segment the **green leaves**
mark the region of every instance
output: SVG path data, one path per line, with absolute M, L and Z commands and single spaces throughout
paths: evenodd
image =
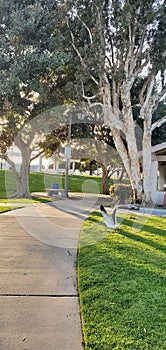
M 2 0 L 0 4 L 0 115 L 8 121 L 5 125 L 6 137 L 12 144 L 14 136 L 28 119 L 36 116 L 50 106 L 63 103 L 65 91 L 64 89 L 60 89 L 60 85 L 65 85 L 68 72 L 68 64 L 71 57 L 64 35 L 62 31 L 63 25 L 60 20 L 63 18 L 62 10 L 56 1 L 40 0 L 36 1 Z M 14 120 L 13 129 L 15 133 L 11 133 L 9 114 Z

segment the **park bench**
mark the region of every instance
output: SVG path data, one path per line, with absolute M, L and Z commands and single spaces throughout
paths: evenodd
M 51 188 L 48 188 L 46 189 L 47 195 L 55 198 L 55 197 L 60 195 L 62 197 L 66 197 L 66 193 L 65 189 L 59 188 L 59 184 L 54 183 Z
M 48 188 L 50 189 L 46 189 L 47 195 L 53 197 L 51 196 L 56 196 L 61 195 L 59 196 L 65 197 L 65 189 L 61 189 L 57 188 L 58 189 L 52 188 Z

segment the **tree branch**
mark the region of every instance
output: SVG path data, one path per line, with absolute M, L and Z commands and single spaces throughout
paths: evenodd
M 76 16 L 80 21 L 86 29 L 89 35 L 91 46 L 93 44 L 93 40 L 91 32 L 89 28 L 83 20 L 77 15 Z
M 140 74 L 142 73 L 143 68 L 145 68 L 148 64 L 150 60 L 149 61 L 149 57 L 146 57 L 144 62 L 140 64 L 139 68 L 136 69 L 134 73 L 135 78 L 136 77 Z
M 154 85 L 155 79 L 154 81 L 154 76 L 150 77 L 150 79 L 146 79 L 150 81 L 149 85 L 148 86 L 148 81 L 145 85 L 144 89 L 142 89 L 144 93 L 145 88 L 146 90 L 146 84 L 147 86 L 147 90 L 146 97 L 143 103 L 143 97 L 142 95 L 142 100 L 143 104 L 141 110 L 142 108 L 143 114 L 144 112 L 148 106 L 152 93 Z
M 142 107 L 144 105 L 144 101 L 145 101 L 143 96 L 147 88 L 148 84 L 149 84 L 151 79 L 151 75 L 150 74 L 144 83 L 142 88 L 139 94 L 140 105 L 141 103 Z
M 83 98 L 88 101 L 89 106 L 90 104 L 90 100 L 92 100 L 96 98 L 97 96 L 98 95 L 94 95 L 89 97 L 85 95 L 84 85 L 82 81 L 82 86 Z
M 166 123 L 166 114 L 165 116 L 153 123 L 151 127 L 151 132 L 152 132 L 157 128 L 158 128 L 165 123 Z
M 7 160 L 6 161 L 11 167 L 14 174 L 17 179 L 19 179 L 19 175 L 17 171 L 16 172 L 15 164 L 8 156 L 7 154 L 0 154 L 0 158 L 5 159 L 3 160 Z
M 110 37 L 111 51 L 112 62 L 112 66 L 115 67 L 114 55 L 113 46 L 112 38 Z
M 156 110 L 161 99 L 165 94 L 166 92 L 166 86 L 165 86 L 160 93 L 157 93 L 152 96 L 153 108 L 153 112 Z
M 42 148 L 42 150 L 37 153 L 37 154 L 32 157 L 31 156 L 30 162 L 37 158 L 42 154 L 44 150 Z
M 67 20 L 67 25 L 69 29 L 71 37 L 72 42 L 72 46 L 74 50 L 79 58 L 81 63 L 84 68 L 88 69 L 87 65 L 86 65 L 82 56 L 80 52 L 76 46 L 75 44 L 75 40 L 74 35 L 71 29 L 70 28 L 68 21 Z M 90 74 L 90 78 L 93 80 L 96 85 L 98 85 L 98 81 L 96 80 L 92 74 Z

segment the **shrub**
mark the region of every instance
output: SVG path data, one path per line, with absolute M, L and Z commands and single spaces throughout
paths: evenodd
M 110 187 L 110 194 L 111 198 L 118 200 L 120 203 L 131 202 L 132 198 L 132 189 L 130 184 L 115 184 L 111 186 Z

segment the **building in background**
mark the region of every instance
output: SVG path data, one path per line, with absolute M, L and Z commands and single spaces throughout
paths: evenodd
M 152 147 L 151 151 L 152 155 L 151 174 L 151 188 L 152 198 L 154 202 L 158 205 L 163 205 L 164 199 L 164 194 L 166 191 L 166 142 L 165 142 L 163 143 L 162 143 Z
M 31 161 L 30 168 L 30 172 L 45 172 L 54 174 L 65 173 L 65 169 L 66 165 L 64 154 L 61 152 L 58 156 L 50 158 L 45 158 L 42 154 L 40 155 L 36 158 Z M 19 149 L 16 145 L 13 145 L 8 149 L 7 154 L 11 160 L 15 163 L 16 170 L 19 171 L 21 165 L 22 159 L 21 153 Z M 6 160 L 0 158 L 0 169 L 9 170 L 11 169 L 9 163 L 5 161 Z M 71 160 L 71 166 L 70 173 L 74 174 L 75 170 L 75 160 Z M 34 157 L 37 153 L 38 152 L 32 152 L 32 157 Z

